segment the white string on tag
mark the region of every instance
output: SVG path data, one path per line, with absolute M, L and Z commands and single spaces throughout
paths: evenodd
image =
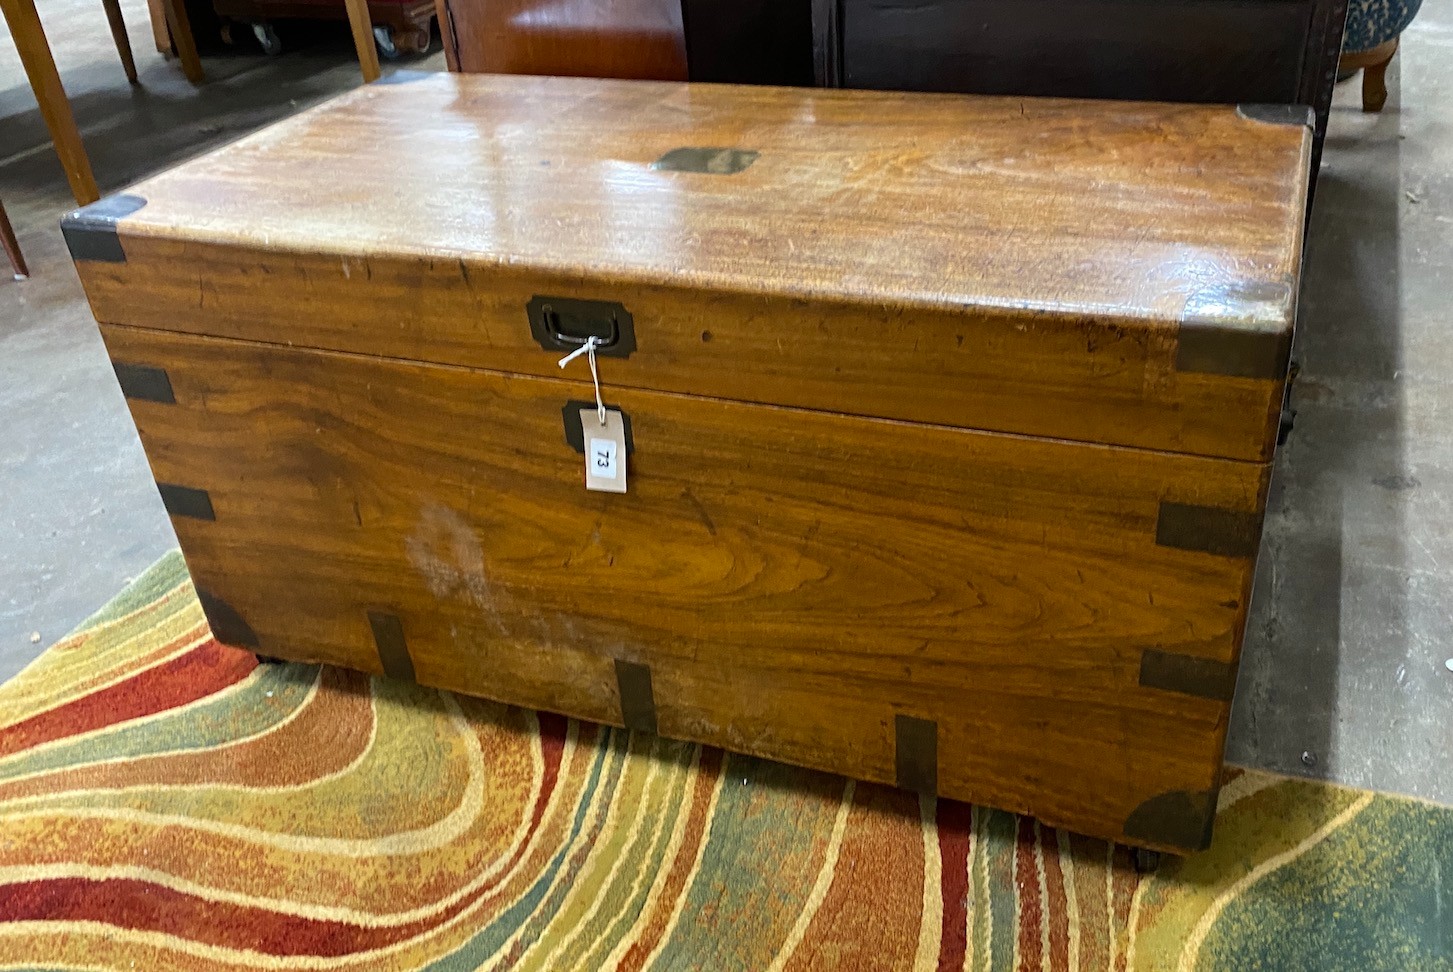
M 570 362 L 582 354 L 586 354 L 593 382 L 599 423 L 603 427 L 607 425 L 606 407 L 603 401 L 597 367 L 595 350 L 602 342 L 597 336 L 588 336 L 583 345 L 568 354 L 557 363 L 562 370 Z

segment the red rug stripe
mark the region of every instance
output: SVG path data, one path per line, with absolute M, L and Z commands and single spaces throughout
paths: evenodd
M 1040 893 L 1036 852 L 1035 822 L 1029 818 L 1019 818 L 1014 856 L 1015 867 L 1014 876 L 1016 896 L 1019 903 L 1018 918 L 1019 970 L 1039 970 L 1042 966 L 1042 932 L 1043 908 Z
M 960 972 L 964 965 L 967 943 L 969 865 L 972 825 L 972 806 L 958 801 L 939 799 L 937 806 L 938 839 L 941 865 L 941 899 L 942 915 L 940 951 L 937 967 L 941 972 Z
M 245 678 L 258 664 L 253 654 L 223 646 L 212 638 L 194 649 L 162 664 L 142 671 L 117 684 L 77 699 L 0 730 L 0 757 L 51 741 L 115 725 L 133 719 L 155 714 L 211 695 Z
M 207 901 L 141 880 L 117 879 L 96 881 L 69 877 L 0 887 L 0 920 L 11 922 L 38 921 L 96 921 L 132 931 L 160 932 L 223 947 L 250 949 L 272 954 L 344 954 L 358 947 L 357 938 L 338 932 L 342 925 L 279 914 L 268 910 Z
M 541 789 L 532 814 L 532 825 L 538 825 L 542 818 L 546 805 L 557 784 L 562 764 L 564 750 L 568 735 L 569 721 L 566 717 L 551 713 L 537 713 L 543 764 Z
M 1042 905 L 1049 920 L 1049 968 L 1054 969 L 1068 969 L 1070 965 L 1068 903 L 1067 890 L 1061 856 L 1058 851 L 1058 833 L 1050 828 L 1042 826 L 1041 831 L 1044 849 L 1045 886 L 1046 898 Z
M 428 919 L 391 927 L 369 927 L 281 914 L 266 908 L 209 901 L 142 880 L 62 878 L 0 886 L 0 921 L 95 921 L 130 930 L 159 932 L 226 948 L 247 949 L 278 956 L 340 956 L 382 947 L 412 938 L 451 918 L 490 894 L 496 885 L 490 884 Z M 568 722 L 560 716 L 540 716 L 544 770 L 540 794 L 531 812 L 531 833 L 539 826 L 559 776 Z M 517 850 L 511 866 L 527 851 L 528 837 Z

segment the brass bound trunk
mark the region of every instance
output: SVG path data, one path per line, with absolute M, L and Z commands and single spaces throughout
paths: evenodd
M 1282 398 L 1297 289 L 1309 146 L 1305 114 L 1283 108 L 1085 102 L 519 77 L 420 75 L 355 91 L 76 212 L 64 221 L 68 240 L 216 635 L 267 656 L 332 663 L 1037 815 L 1049 823 L 1155 848 L 1194 849 L 1208 838 Z M 584 448 L 596 404 L 586 357 L 556 362 L 594 335 L 604 404 L 625 416 L 626 493 L 586 490 Z

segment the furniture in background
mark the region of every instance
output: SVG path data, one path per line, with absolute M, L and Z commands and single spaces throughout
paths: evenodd
M 4 208 L 3 201 L 0 201 L 0 244 L 3 248 L 12 266 L 15 279 L 24 279 L 29 276 L 28 269 L 12 226 Z
M 31 87 L 76 201 L 83 205 L 99 199 L 99 191 L 71 107 L 60 78 L 34 0 L 0 0 L 0 5 Z M 124 26 L 118 34 L 116 26 L 122 17 L 115 0 L 105 0 L 106 9 L 119 50 L 124 35 Z M 130 82 L 136 83 L 129 43 L 121 55 Z
M 612 0 L 439 0 L 450 69 L 471 72 L 540 73 L 861 88 L 1219 103 L 1284 103 L 1311 106 L 1316 114 L 1313 173 L 1325 131 L 1348 0 L 901 0 Z M 685 64 L 668 55 L 684 49 Z
M 436 0 L 363 0 L 358 5 L 365 9 L 373 34 L 364 38 L 357 36 L 358 24 L 347 4 L 341 0 L 213 0 L 212 9 L 224 22 L 239 21 L 249 25 L 266 52 L 275 53 L 281 50 L 281 43 L 274 28 L 274 21 L 290 19 L 319 20 L 339 20 L 347 18 L 354 26 L 355 42 L 362 60 L 364 46 L 373 44 L 384 57 L 393 58 L 404 52 L 422 53 L 427 50 L 431 42 Z
M 807 0 L 736 0 L 732 4 L 700 0 L 557 0 L 437 0 L 441 33 L 450 70 L 472 73 L 497 73 L 665 80 L 701 80 L 730 83 L 812 86 L 812 4 Z
M 686 35 L 682 20 L 683 6 L 680 0 L 580 0 L 438 0 L 440 29 L 450 70 L 472 73 L 498 73 L 668 80 L 687 79 Z
M 99 192 L 70 104 L 54 62 L 54 58 L 33 0 L 0 0 L 0 7 L 9 28 L 32 89 L 75 198 L 82 205 L 97 200 Z M 174 27 L 169 34 L 177 39 L 177 48 L 186 78 L 194 82 L 202 81 L 203 76 L 182 0 L 156 0 L 164 9 L 167 22 Z M 127 80 L 132 85 L 140 84 L 119 0 L 101 0 Z
M 270 19 L 298 17 L 322 19 L 344 18 L 348 20 L 363 79 L 367 83 L 377 79 L 380 74 L 376 44 L 384 44 L 384 36 L 376 35 L 371 9 L 379 12 L 379 18 L 390 33 L 385 36 L 393 38 L 396 23 L 407 44 L 418 39 L 418 18 L 432 15 L 433 0 L 333 0 L 237 0 L 234 4 L 223 1 L 216 5 L 217 13 L 253 24 L 259 41 L 267 53 L 276 53 L 280 48 L 269 24 Z M 189 79 L 199 82 L 203 76 L 186 0 L 147 0 L 157 51 L 178 56 Z
M 139 81 L 130 42 L 118 0 L 102 0 L 115 46 L 122 61 L 124 71 L 130 85 L 138 85 Z
M 193 84 L 199 84 L 206 78 L 196 46 L 185 0 L 161 0 L 164 13 L 164 21 L 172 39 L 174 51 L 182 68 L 184 76 Z
M 0 0 L 0 7 L 73 194 L 79 204 L 84 205 L 99 199 L 99 190 L 34 0 Z M 158 9 L 162 11 L 166 37 L 174 44 L 186 77 L 196 84 L 204 78 L 184 0 L 155 0 L 150 5 L 159 46 L 163 31 L 154 23 Z M 365 82 L 376 80 L 380 72 L 368 0 L 343 0 Z M 127 79 L 133 85 L 139 84 L 133 55 L 118 0 L 101 0 Z
M 1387 68 L 1398 49 L 1400 35 L 1411 23 L 1421 6 L 1422 0 L 1351 0 L 1348 13 L 1345 40 L 1339 66 L 1342 72 L 1362 70 L 1362 104 L 1364 112 L 1379 112 L 1384 107 L 1387 97 L 1385 77 Z
M 195 43 L 190 17 L 184 0 L 147 0 L 148 10 L 157 51 L 165 56 L 177 58 L 187 79 L 196 85 L 206 78 Z

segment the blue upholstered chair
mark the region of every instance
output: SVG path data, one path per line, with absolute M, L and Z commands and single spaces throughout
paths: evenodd
M 1397 50 L 1400 34 L 1411 24 L 1423 0 L 1350 0 L 1340 64 L 1341 71 L 1349 73 L 1361 69 L 1363 73 L 1362 99 L 1364 112 L 1378 112 L 1384 106 L 1387 95 L 1385 80 L 1386 69 Z

